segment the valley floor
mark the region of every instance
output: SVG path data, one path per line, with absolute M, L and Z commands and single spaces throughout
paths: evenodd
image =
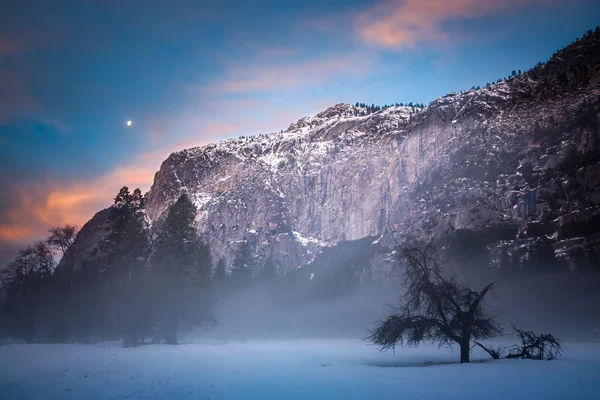
M 440 399 L 597 399 L 600 393 L 600 344 L 581 344 L 567 343 L 564 357 L 553 361 L 490 360 L 478 351 L 472 352 L 476 363 L 457 365 L 458 353 L 435 347 L 422 347 L 415 349 L 398 349 L 395 353 L 382 353 L 358 340 L 311 340 L 230 342 L 210 340 L 176 346 L 152 345 L 123 350 L 118 343 L 104 343 L 93 345 L 10 345 L 0 347 L 0 398 L 4 400 L 23 399 L 38 400 L 67 399 L 183 399 L 214 400 L 253 399 L 262 400 L 327 399 L 331 400 Z

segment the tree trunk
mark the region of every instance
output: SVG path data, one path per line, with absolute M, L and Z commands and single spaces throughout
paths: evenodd
M 462 338 L 461 336 L 460 349 L 460 363 L 469 363 L 470 361 L 470 333 L 466 332 L 464 332 Z

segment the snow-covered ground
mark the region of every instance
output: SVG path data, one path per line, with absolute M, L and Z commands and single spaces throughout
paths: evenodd
M 284 400 L 305 399 L 357 400 L 412 399 L 512 399 L 600 399 L 600 344 L 568 344 L 564 357 L 553 361 L 504 360 L 495 361 L 489 360 L 465 364 L 455 364 L 458 354 L 434 347 L 423 347 L 416 349 L 400 349 L 395 353 L 382 353 L 358 340 L 307 340 L 228 342 L 209 340 L 180 346 L 152 345 L 128 349 L 120 348 L 116 342 L 91 345 L 11 345 L 0 347 L 0 398 L 4 400 L 19 399 L 174 399 L 209 399 L 213 400 L 236 399 Z M 474 359 L 485 359 L 478 351 L 474 351 Z

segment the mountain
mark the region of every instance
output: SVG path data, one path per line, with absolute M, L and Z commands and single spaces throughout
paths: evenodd
M 185 190 L 199 208 L 197 221 L 201 236 L 210 246 L 215 262 L 223 256 L 229 263 L 242 243 L 247 240 L 258 260 L 271 257 L 284 273 L 310 263 L 324 248 L 371 237 L 386 249 L 408 240 L 437 240 L 458 255 L 484 257 L 493 267 L 525 269 L 554 265 L 566 268 L 585 268 L 598 263 L 600 232 L 600 32 L 591 32 L 557 53 L 546 63 L 481 89 L 440 97 L 424 108 L 394 106 L 371 114 L 361 107 L 338 103 L 313 117 L 303 117 L 283 132 L 242 137 L 173 153 L 163 162 L 146 197 L 148 218 L 158 223 L 170 204 Z M 372 271 L 385 271 L 385 257 L 371 258 Z M 90 243 L 83 230 L 76 241 Z M 96 216 L 94 226 L 102 224 Z

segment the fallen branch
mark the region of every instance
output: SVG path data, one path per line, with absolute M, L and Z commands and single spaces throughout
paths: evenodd
M 475 341 L 474 340 L 474 344 L 478 346 L 484 350 L 486 352 L 494 359 L 498 359 L 502 358 L 505 348 L 502 346 L 497 347 L 499 348 L 494 348 L 488 347 L 479 342 Z

